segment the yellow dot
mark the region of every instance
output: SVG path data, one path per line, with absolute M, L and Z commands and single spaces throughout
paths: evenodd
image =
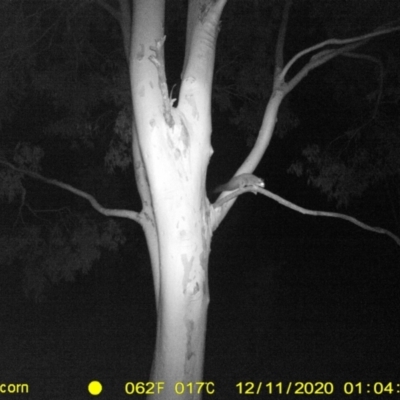
M 88 388 L 89 393 L 93 395 L 98 395 L 100 394 L 102 390 L 102 386 L 100 382 L 96 381 L 93 381 L 89 383 Z

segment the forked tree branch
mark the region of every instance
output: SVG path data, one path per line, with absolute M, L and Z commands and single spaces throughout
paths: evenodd
M 325 63 L 335 57 L 348 53 L 367 42 L 371 38 L 400 30 L 400 26 L 389 28 L 381 28 L 371 33 L 347 39 L 330 39 L 308 48 L 296 54 L 286 65 L 279 74 L 279 65 L 275 71 L 272 95 L 267 105 L 264 115 L 262 125 L 253 148 L 235 174 L 235 176 L 245 173 L 252 173 L 260 162 L 268 147 L 276 124 L 276 118 L 280 104 L 285 96 L 312 70 Z M 308 63 L 287 83 L 285 79 L 286 75 L 295 62 L 303 56 L 314 51 L 328 46 L 340 46 L 334 48 L 330 47 L 312 56 Z M 277 46 L 276 61 L 278 63 L 282 62 L 281 48 L 284 42 L 283 34 L 285 34 L 289 8 L 292 1 L 288 0 L 285 7 L 280 29 Z M 234 203 L 234 200 L 224 206 L 220 209 L 216 218 L 215 227 L 218 226 Z M 223 192 L 215 204 L 225 203 L 228 198 L 232 200 L 237 196 L 225 196 Z
M 141 214 L 130 210 L 110 209 L 104 207 L 100 205 L 96 199 L 91 195 L 68 184 L 59 181 L 54 179 L 50 179 L 45 177 L 40 174 L 27 170 L 17 167 L 5 160 L 0 159 L 0 163 L 14 170 L 30 177 L 41 181 L 51 185 L 59 187 L 72 193 L 87 200 L 92 206 L 96 210 L 100 213 L 106 216 L 113 217 L 125 218 L 133 220 L 143 225 Z
M 214 208 L 220 207 L 224 204 L 244 193 L 248 192 L 252 192 L 255 194 L 260 193 L 276 201 L 284 206 L 306 215 L 328 217 L 339 218 L 350 222 L 366 230 L 381 234 L 385 234 L 391 238 L 400 246 L 400 238 L 388 230 L 378 227 L 373 227 L 362 222 L 351 216 L 340 213 L 321 211 L 309 210 L 295 204 L 263 188 L 255 186 L 249 186 L 237 190 L 216 201 L 213 205 Z
M 366 43 L 366 39 L 365 41 L 360 41 L 341 47 L 337 49 L 330 49 L 324 50 L 312 56 L 309 62 L 284 86 L 284 90 L 286 94 L 290 92 L 293 88 L 307 76 L 310 71 L 324 64 L 330 60 L 338 56 L 351 51 L 357 48 Z M 284 77 L 284 73 L 282 71 L 281 79 Z
M 281 74 L 282 81 L 293 64 L 303 56 L 309 53 L 327 46 L 334 45 L 345 45 L 352 44 L 360 42 L 360 45 L 371 38 L 389 33 L 400 30 L 400 27 L 394 27 L 380 30 L 367 34 L 347 39 L 330 39 L 317 44 L 306 49 L 296 54 L 286 65 Z M 330 50 L 336 51 L 341 49 L 332 49 Z M 324 52 L 323 50 L 319 55 Z

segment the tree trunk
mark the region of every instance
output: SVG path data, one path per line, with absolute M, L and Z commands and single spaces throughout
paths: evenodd
M 213 390 L 210 385 L 200 389 L 195 384 L 202 381 L 207 311 L 209 301 L 208 280 L 208 264 L 212 231 L 212 210 L 205 191 L 206 171 L 212 151 L 210 142 L 211 128 L 211 88 L 215 49 L 219 18 L 226 0 L 192 0 L 189 5 L 186 53 L 178 106 L 174 107 L 169 98 L 164 66 L 164 0 L 135 0 L 133 14 L 133 29 L 130 53 L 130 72 L 135 124 L 137 136 L 133 139 L 136 177 L 143 204 L 142 214 L 148 219 L 144 226 L 151 257 L 157 308 L 157 338 L 150 382 L 165 382 L 163 389 L 159 386 L 155 393 L 160 399 L 199 399 L 205 390 Z

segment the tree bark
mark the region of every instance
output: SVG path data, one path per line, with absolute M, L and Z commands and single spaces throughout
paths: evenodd
M 211 128 L 211 89 L 215 50 L 219 18 L 226 0 L 193 0 L 189 3 L 186 53 L 178 107 L 174 107 L 169 97 L 164 65 L 164 0 L 135 0 L 133 14 L 133 29 L 130 53 L 130 73 L 135 125 L 137 136 L 133 142 L 135 171 L 142 171 L 139 191 L 146 192 L 146 186 L 150 195 L 143 197 L 143 212 L 147 217 L 144 227 L 149 248 L 155 281 L 157 312 L 157 331 L 156 344 L 150 380 L 154 382 L 164 382 L 163 389 L 156 393 L 158 399 L 200 399 L 202 391 L 191 385 L 202 381 L 207 311 L 209 301 L 208 278 L 208 264 L 212 231 L 211 226 L 211 215 L 213 211 L 206 196 L 205 185 L 207 167 L 212 151 L 210 142 Z

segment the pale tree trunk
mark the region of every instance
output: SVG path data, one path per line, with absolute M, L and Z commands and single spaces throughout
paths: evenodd
M 150 381 L 157 384 L 152 395 L 162 399 L 200 399 L 203 393 L 211 393 L 214 389 L 213 385 L 202 385 L 207 310 L 209 301 L 208 280 L 208 264 L 212 234 L 232 206 L 240 190 L 233 194 L 222 193 L 213 208 L 207 199 L 205 187 L 206 173 L 212 150 L 210 142 L 211 130 L 211 93 L 216 41 L 220 16 L 227 0 L 189 0 L 185 56 L 178 107 L 173 107 L 173 100 L 169 98 L 164 65 L 164 0 L 134 0 L 133 5 L 133 18 L 130 26 L 129 19 L 120 14 L 119 18 L 125 42 L 125 51 L 130 61 L 130 74 L 134 116 L 133 152 L 136 181 L 143 204 L 140 220 L 145 232 L 152 266 L 157 312 L 157 329 L 156 344 Z M 330 42 L 327 41 L 298 53 L 285 67 L 283 63 L 283 46 L 291 1 L 287 0 L 284 7 L 275 56 L 274 84 L 255 145 L 235 175 L 252 173 L 259 163 L 271 140 L 279 107 L 284 97 L 313 69 L 335 57 L 361 45 L 366 36 L 340 41 L 343 46 L 333 51 L 320 51 L 287 83 L 286 74 L 297 58 Z M 128 9 L 126 0 L 119 0 L 121 13 Z
M 134 0 L 130 56 L 130 72 L 136 136 L 133 142 L 134 164 L 138 187 L 143 201 L 144 228 L 150 252 L 153 272 L 157 311 L 157 332 L 155 352 L 150 380 L 154 382 L 165 382 L 165 386 L 156 397 L 164 399 L 192 399 L 201 397 L 201 392 L 189 384 L 202 381 L 207 310 L 209 301 L 208 280 L 208 263 L 212 230 L 211 214 L 212 210 L 205 191 L 206 171 L 212 151 L 210 142 L 211 128 L 211 110 L 210 101 L 215 49 L 219 18 L 226 0 L 212 1 L 198 0 L 190 1 L 188 21 L 186 55 L 178 106 L 173 108 L 167 89 L 164 65 L 164 0 Z

